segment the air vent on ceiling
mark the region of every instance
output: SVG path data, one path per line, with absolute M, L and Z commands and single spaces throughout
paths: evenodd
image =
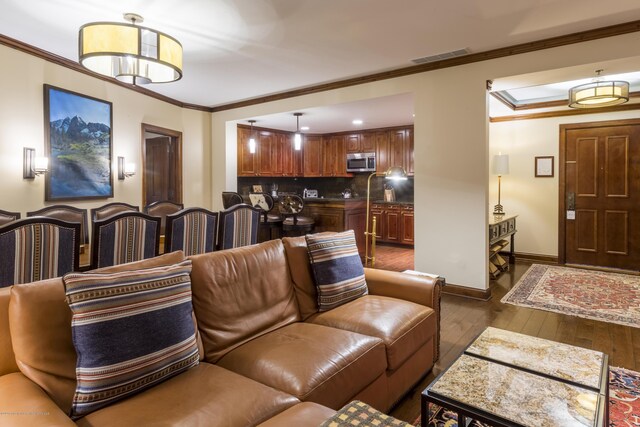
M 469 54 L 470 53 L 467 48 L 457 50 L 424 57 L 411 60 L 414 64 L 421 64 L 439 61 Z

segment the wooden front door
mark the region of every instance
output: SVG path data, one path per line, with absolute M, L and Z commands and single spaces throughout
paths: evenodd
M 626 120 L 622 121 L 587 123 L 561 126 L 560 169 L 560 261 L 570 264 L 577 264 L 634 270 L 640 270 L 640 120 Z
M 143 197 L 145 205 L 157 201 L 171 201 L 177 203 L 182 203 L 182 179 L 181 156 L 181 136 L 179 132 L 143 124 Z

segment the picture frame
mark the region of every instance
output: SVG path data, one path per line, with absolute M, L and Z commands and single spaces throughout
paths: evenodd
M 45 201 L 104 199 L 113 197 L 112 154 L 112 124 L 113 120 L 112 103 L 68 90 L 44 84 L 45 153 L 49 160 L 49 170 L 45 177 Z
M 535 177 L 554 177 L 554 156 L 535 156 Z
M 263 190 L 262 185 L 252 185 L 252 192 L 255 193 L 263 193 Z

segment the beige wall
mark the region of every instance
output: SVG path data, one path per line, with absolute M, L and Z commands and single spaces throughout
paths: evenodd
M 501 152 L 509 155 L 510 165 L 510 173 L 502 178 L 501 202 L 508 214 L 518 214 L 518 230 L 515 243 L 517 252 L 556 257 L 558 253 L 558 233 L 559 125 L 564 124 L 635 118 L 640 117 L 640 111 L 625 111 L 625 112 L 601 114 L 589 114 L 577 116 L 494 123 L 490 124 L 490 158 Z M 554 166 L 555 172 L 553 178 L 535 178 L 534 173 L 534 156 L 554 156 L 555 160 Z M 490 192 L 489 209 L 493 211 L 493 207 L 497 202 L 497 177 L 490 176 L 489 188 Z
M 477 63 L 284 100 L 212 114 L 212 198 L 214 206 L 220 207 L 220 191 L 235 188 L 235 166 L 236 158 L 234 122 L 265 114 L 294 111 L 310 107 L 323 106 L 407 92 L 413 93 L 415 102 L 415 187 L 416 239 L 415 266 L 417 270 L 441 274 L 451 283 L 483 290 L 488 288 L 487 257 L 487 228 L 489 197 L 489 130 L 487 109 L 486 80 L 583 64 L 596 64 L 601 61 L 640 55 L 640 33 L 621 36 Z M 504 204 L 510 209 L 526 209 L 505 197 Z M 528 226 L 526 220 L 519 229 Z
M 24 212 L 41 208 L 45 205 L 44 198 L 44 177 L 38 177 L 34 180 L 22 180 L 22 159 L 23 147 L 34 147 L 38 155 L 42 154 L 45 146 L 44 135 L 43 84 L 47 84 L 112 102 L 113 109 L 112 167 L 114 198 L 77 202 L 65 202 L 79 207 L 90 208 L 114 201 L 121 201 L 137 205 L 142 204 L 141 145 L 141 123 L 146 123 L 183 132 L 183 199 L 186 205 L 210 207 L 211 182 L 210 175 L 210 113 L 183 109 L 121 87 L 68 69 L 4 46 L 0 46 L 0 149 L 0 190 L 1 198 L 0 209 Z M 138 174 L 121 182 L 117 178 L 117 156 L 124 156 L 126 160 L 135 162 Z

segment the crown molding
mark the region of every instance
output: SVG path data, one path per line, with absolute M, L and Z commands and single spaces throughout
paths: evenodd
M 607 107 L 594 108 L 576 109 L 554 111 L 517 115 L 490 117 L 489 122 L 493 123 L 513 121 L 523 120 L 540 119 L 558 117 L 591 114 L 607 113 L 625 111 L 640 110 L 640 103 L 634 103 L 632 104 L 625 104 Z
M 4 45 L 67 68 L 119 86 L 150 97 L 184 108 L 208 112 L 216 112 L 228 110 L 311 94 L 420 73 L 526 53 L 578 43 L 616 36 L 640 31 L 640 20 L 574 33 L 487 51 L 475 53 L 439 61 L 391 70 L 307 87 L 210 107 L 182 102 L 141 87 L 121 82 L 113 78 L 100 75 L 86 69 L 76 62 L 4 35 L 0 34 L 0 44 Z

